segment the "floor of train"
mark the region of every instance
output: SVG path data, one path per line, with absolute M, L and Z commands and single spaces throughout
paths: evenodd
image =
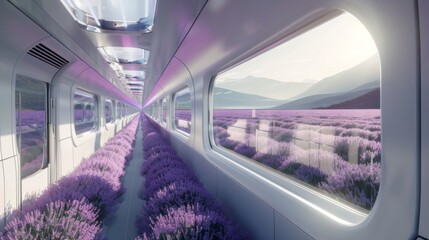
M 138 196 L 138 192 L 141 190 L 144 183 L 144 177 L 140 175 L 139 171 L 141 167 L 143 158 L 142 141 L 141 121 L 140 120 L 136 135 L 136 140 L 133 153 L 133 157 L 126 169 L 123 179 L 123 184 L 126 190 L 122 202 L 119 204 L 118 209 L 113 220 L 105 226 L 106 236 L 110 239 L 134 239 L 137 235 L 137 229 L 135 225 L 135 222 L 140 213 L 142 212 L 143 202 Z

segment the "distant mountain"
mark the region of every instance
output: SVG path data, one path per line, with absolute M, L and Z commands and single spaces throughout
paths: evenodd
M 323 79 L 313 85 L 302 93 L 295 96 L 294 99 L 298 99 L 310 96 L 325 94 L 333 94 L 344 93 L 350 91 L 366 84 L 373 87 L 378 87 L 380 79 L 379 60 L 377 55 L 372 56 L 363 62 L 353 67 L 332 76 Z M 378 86 L 374 86 L 377 84 L 378 82 Z
M 329 108 L 329 106 L 337 104 L 354 99 L 375 90 L 380 89 L 380 85 L 379 81 L 373 81 L 364 84 L 344 93 L 328 94 L 322 94 L 305 97 L 276 106 L 274 109 L 302 109 L 325 108 Z M 377 102 L 381 101 L 378 98 Z
M 379 109 L 380 107 L 380 88 L 377 88 L 363 95 L 353 99 L 336 104 L 326 107 L 323 108 L 326 109 Z
M 318 80 L 312 79 L 306 79 L 299 81 L 302 83 L 310 83 L 314 84 L 314 83 L 318 82 Z
M 368 82 L 349 91 L 350 92 L 352 92 L 362 90 L 372 90 L 376 88 L 380 88 L 380 80 L 378 80 L 374 81 Z
M 306 82 L 284 82 L 267 78 L 248 76 L 247 77 L 240 79 L 229 80 L 225 82 L 220 82 L 216 83 L 216 87 L 218 87 L 246 94 L 250 94 L 273 98 L 274 99 L 287 99 L 291 97 L 299 94 L 303 92 L 315 83 L 310 81 Z
M 280 104 L 284 103 L 285 101 L 263 97 L 251 94 L 242 93 L 222 88 L 216 87 L 215 86 L 213 96 L 214 104 L 214 108 L 232 109 L 241 108 L 250 108 L 254 109 L 263 108 L 271 108 Z
M 365 90 L 352 91 L 340 94 L 322 94 L 305 97 L 300 99 L 296 100 L 274 107 L 274 109 L 306 109 L 323 108 L 339 103 L 353 99 L 368 93 L 372 89 L 363 89 Z

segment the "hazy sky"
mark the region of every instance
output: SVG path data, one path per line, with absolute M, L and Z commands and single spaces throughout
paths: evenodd
M 370 35 L 363 25 L 354 17 L 350 14 L 346 13 L 286 42 L 279 46 L 247 62 L 224 73 L 219 75 L 217 81 L 220 82 L 231 79 L 243 78 L 250 75 L 260 77 L 264 77 L 287 82 L 299 82 L 311 80 L 316 81 L 335 74 L 358 64 L 376 53 L 377 49 Z

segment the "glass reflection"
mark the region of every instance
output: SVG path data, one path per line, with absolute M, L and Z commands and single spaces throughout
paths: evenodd
M 15 103 L 16 109 L 16 129 L 18 146 L 21 162 L 21 179 L 31 175 L 46 166 L 48 161 L 47 142 L 47 84 L 21 75 L 17 75 L 16 82 L 16 99 Z
M 80 90 L 76 90 L 74 97 L 74 125 L 75 131 L 77 135 L 87 132 L 96 130 L 98 127 L 98 100 L 96 96 L 90 93 Z
M 174 127 L 184 132 L 189 134 L 190 133 L 191 125 L 191 115 L 192 105 L 190 92 L 188 88 L 185 89 L 177 93 L 176 92 L 174 101 L 175 103 L 175 112 Z

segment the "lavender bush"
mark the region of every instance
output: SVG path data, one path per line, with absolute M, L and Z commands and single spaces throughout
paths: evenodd
M 248 236 L 246 234 L 237 229 L 231 221 L 231 220 L 221 213 L 216 211 L 202 211 L 199 209 L 199 205 L 194 206 L 190 205 L 182 206 L 178 208 L 170 208 L 167 210 L 167 214 L 161 214 L 152 219 L 150 224 L 152 232 L 144 235 L 144 239 L 232 239 L 243 239 Z
M 140 192 L 139 196 L 146 201 L 142 215 L 137 219 L 136 224 L 141 235 L 138 239 L 248 239 L 248 235 L 238 228 L 224 212 L 214 199 L 203 187 L 194 174 L 167 143 L 148 120 L 143 117 L 142 121 L 143 135 L 143 139 L 145 159 L 141 172 L 145 177 L 144 189 Z
M 270 154 L 257 152 L 253 157 L 253 159 L 268 166 L 272 168 L 277 169 L 282 165 L 283 160 L 281 156 Z
M 100 230 L 100 224 L 97 220 L 97 210 L 93 205 L 88 203 L 84 200 L 75 200 L 71 201 L 56 201 L 48 203 L 40 208 L 24 214 L 19 218 L 15 218 L 9 221 L 8 222 L 5 227 L 6 233 L 4 238 L 12 240 L 19 239 L 94 239 Z
M 145 161 L 149 160 L 153 156 L 157 157 L 161 154 L 165 153 L 165 154 L 173 156 L 177 156 L 177 154 L 173 151 L 171 151 L 171 147 L 167 145 L 161 145 L 152 148 L 144 152 L 144 158 L 146 159 Z M 148 164 L 146 165 L 151 165 L 149 164 Z
M 350 201 L 362 207 L 367 208 L 371 207 L 377 198 L 378 190 L 380 184 L 381 168 L 380 164 L 354 165 L 349 164 L 343 161 L 336 161 L 336 169 L 335 173 L 327 177 L 326 182 L 321 182 L 319 187 L 329 192 L 341 197 L 346 200 Z
M 249 158 L 252 158 L 256 153 L 256 151 L 254 147 L 251 147 L 246 144 L 243 143 L 239 143 L 236 147 L 235 145 L 234 151 L 240 154 Z
M 134 138 L 139 118 L 137 117 L 120 132 L 106 143 L 104 147 L 99 149 L 87 159 L 83 161 L 72 173 L 63 177 L 56 183 L 48 187 L 41 195 L 28 200 L 22 204 L 21 210 L 16 210 L 7 218 L 5 232 L 2 236 L 6 239 L 94 239 L 99 235 L 102 222 L 109 219 L 124 190 L 121 184 L 121 179 L 124 173 L 124 169 L 133 148 Z

